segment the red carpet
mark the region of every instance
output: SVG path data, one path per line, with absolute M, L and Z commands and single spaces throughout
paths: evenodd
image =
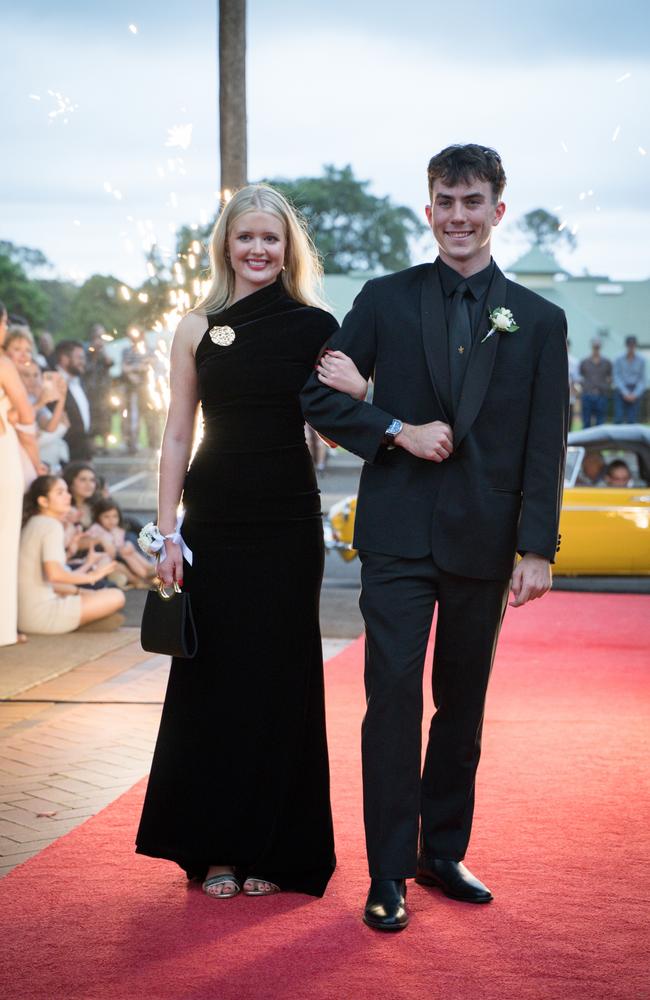
M 474 836 L 467 863 L 493 888 L 496 899 L 490 906 L 471 907 L 411 884 L 409 894 L 413 921 L 404 934 L 383 936 L 365 928 L 358 918 L 366 887 L 361 821 L 358 732 L 363 707 L 361 642 L 328 663 L 329 728 L 339 866 L 324 900 L 289 895 L 266 899 L 210 900 L 169 864 L 133 855 L 132 844 L 143 785 L 9 875 L 0 885 L 0 934 L 5 957 L 4 1000 L 141 1000 L 330 1000 L 440 998 L 447 1000 L 639 1000 L 650 997 L 648 950 L 649 840 L 647 707 L 650 693 L 650 600 L 645 597 L 555 593 L 525 609 L 508 611 L 489 700 Z

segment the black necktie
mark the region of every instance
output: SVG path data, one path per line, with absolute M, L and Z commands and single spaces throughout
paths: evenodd
M 470 291 L 467 282 L 463 281 L 458 285 L 453 294 L 449 317 L 449 350 L 450 372 L 452 395 L 455 409 L 457 408 L 469 357 L 472 341 L 471 322 L 467 295 Z

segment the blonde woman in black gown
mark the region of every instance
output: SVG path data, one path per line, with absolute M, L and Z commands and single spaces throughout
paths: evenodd
M 316 292 L 320 275 L 317 257 L 302 225 L 283 196 L 263 185 L 242 188 L 223 209 L 211 239 L 212 285 L 204 301 L 180 322 L 171 351 L 171 403 L 161 451 L 158 530 L 172 537 L 181 494 L 185 515 L 180 535 L 193 556 L 184 561 L 178 538 L 167 537 L 159 574 L 167 585 L 177 579 L 190 594 L 200 643 L 196 659 L 173 661 L 137 842 L 137 852 L 174 861 L 217 899 L 290 890 L 322 896 L 335 866 L 324 708 L 322 652 L 317 611 L 323 564 L 323 543 L 319 493 L 305 437 L 298 395 L 338 322 L 322 307 Z M 339 355 L 335 387 L 362 396 L 366 386 L 350 361 Z M 204 422 L 204 437 L 188 469 L 199 402 Z

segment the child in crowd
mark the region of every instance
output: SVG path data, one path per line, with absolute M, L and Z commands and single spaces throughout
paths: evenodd
M 117 503 L 109 498 L 102 498 L 95 503 L 93 511 L 94 522 L 85 534 L 98 541 L 107 555 L 122 564 L 130 583 L 147 588 L 156 575 L 156 565 L 137 550 L 133 543 L 127 539 L 121 511 Z

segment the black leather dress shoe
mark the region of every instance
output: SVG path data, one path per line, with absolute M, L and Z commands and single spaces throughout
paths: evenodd
M 371 928 L 383 931 L 401 931 L 408 925 L 409 917 L 405 906 L 406 886 L 404 879 L 372 879 L 363 916 L 364 922 Z
M 489 889 L 466 868 L 461 862 L 444 859 L 436 859 L 428 860 L 420 857 L 415 881 L 421 885 L 440 888 L 444 894 L 453 899 L 463 901 L 475 903 L 486 903 L 491 901 L 493 897 Z

